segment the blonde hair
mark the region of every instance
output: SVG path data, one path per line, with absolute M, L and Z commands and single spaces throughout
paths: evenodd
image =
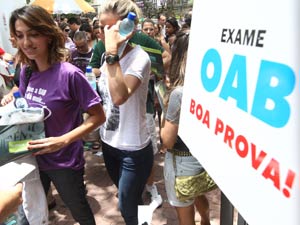
M 142 12 L 140 8 L 138 7 L 136 3 L 131 0 L 106 0 L 101 6 L 100 10 L 100 14 L 103 13 L 112 13 L 116 15 L 118 15 L 121 20 L 127 17 L 128 13 L 130 12 L 134 12 L 136 15 L 135 24 L 138 24 L 139 22 L 139 18 L 141 18 L 142 14 Z

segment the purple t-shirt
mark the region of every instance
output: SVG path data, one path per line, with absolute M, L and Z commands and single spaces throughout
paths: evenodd
M 93 90 L 81 70 L 71 64 L 66 62 L 53 64 L 48 70 L 41 72 L 33 72 L 30 78 L 26 91 L 24 85 L 26 80 L 24 66 L 22 69 L 20 76 L 20 91 L 28 101 L 30 107 L 45 107 L 45 131 L 46 137 L 53 137 L 62 135 L 70 131 L 79 126 L 82 122 L 82 113 L 92 106 L 101 102 L 99 95 Z M 78 140 L 56 152 L 37 156 L 37 159 L 40 170 L 48 170 L 64 168 L 71 168 L 77 170 L 83 168 L 85 162 L 83 155 L 83 145 L 81 140 Z
M 91 50 L 87 53 L 79 53 L 77 49 L 73 49 L 71 50 L 70 63 L 76 66 L 81 69 L 85 74 L 86 70 L 87 65 L 88 66 L 93 53 L 93 49 L 89 49 Z

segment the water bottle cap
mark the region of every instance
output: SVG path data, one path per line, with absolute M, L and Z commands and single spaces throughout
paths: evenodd
M 18 91 L 17 91 L 13 93 L 14 98 L 18 98 L 21 97 L 21 93 Z
M 91 66 L 87 66 L 86 68 L 86 72 L 89 73 L 93 72 L 92 71 L 92 67 Z
M 14 63 L 13 60 L 10 60 L 8 63 L 11 65 L 15 64 Z
M 136 17 L 136 14 L 133 12 L 129 12 L 127 16 L 127 18 L 134 21 Z

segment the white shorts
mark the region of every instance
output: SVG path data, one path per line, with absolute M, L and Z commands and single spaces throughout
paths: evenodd
M 173 154 L 169 152 L 166 152 L 165 156 L 164 167 L 164 171 L 165 187 L 169 203 L 173 206 L 176 207 L 186 207 L 191 205 L 194 204 L 194 199 L 191 200 L 181 201 L 176 197 L 175 188 L 175 175 L 184 176 L 195 175 L 199 173 L 203 170 L 203 168 L 196 158 L 192 156 L 175 156 L 176 162 L 176 175 L 173 163 Z

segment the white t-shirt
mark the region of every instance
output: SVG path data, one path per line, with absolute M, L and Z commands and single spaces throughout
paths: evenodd
M 148 84 L 150 76 L 151 61 L 147 53 L 139 46 L 136 46 L 120 60 L 120 64 L 123 74 L 135 76 L 142 81 L 138 88 L 125 103 L 119 106 L 113 105 L 108 86 L 108 76 L 105 71 L 106 64 L 105 62 L 101 68 L 101 75 L 98 84 L 99 88 L 99 92 L 103 101 L 103 106 L 106 116 L 106 121 L 100 128 L 100 134 L 102 141 L 111 146 L 123 150 L 134 151 L 139 150 L 147 146 L 150 141 L 150 135 L 148 132 L 146 120 L 146 104 L 148 88 Z

